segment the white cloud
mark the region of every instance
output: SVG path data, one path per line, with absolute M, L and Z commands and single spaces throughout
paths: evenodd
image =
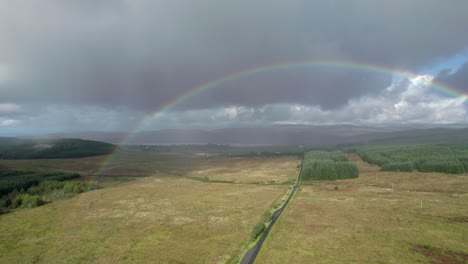
M 463 123 L 468 124 L 468 110 L 465 97 L 455 98 L 450 98 L 434 92 L 429 87 L 433 77 L 428 75 L 422 75 L 409 80 L 401 80 L 393 84 L 379 94 L 375 95 L 368 95 L 355 99 L 350 100 L 346 105 L 338 109 L 330 110 L 325 110 L 317 106 L 297 105 L 290 105 L 289 110 L 289 117 L 286 119 L 280 119 L 274 122 L 280 124 L 315 124 L 319 125 L 328 124 L 354 124 L 358 125 L 399 123 L 408 124 L 430 123 L 435 124 Z
M 21 111 L 21 109 L 20 105 L 12 103 L 0 103 L 0 114 L 12 113 L 16 113 Z
M 368 123 L 436 123 L 440 124 L 453 123 L 467 123 L 467 109 L 462 98 L 451 98 L 433 92 L 429 86 L 433 78 L 432 76 L 422 75 L 412 79 L 407 82 L 403 81 L 393 84 L 377 96 L 366 96 L 362 97 L 357 100 L 351 100 L 343 110 L 354 112 L 362 110 L 370 111 L 370 115 L 364 121 Z
M 17 114 L 21 112 L 22 109 L 20 105 L 12 103 L 0 103 L 0 127 L 11 127 L 16 126 L 21 123 L 20 122 L 16 117 Z
M 429 75 L 421 75 L 409 80 L 398 80 L 379 94 L 368 95 L 348 101 L 346 105 L 337 109 L 327 110 L 315 105 L 291 104 L 270 104 L 259 107 L 232 106 L 216 108 L 175 112 L 166 112 L 162 113 L 148 125 L 148 129 L 181 128 L 212 128 L 230 126 L 241 126 L 283 124 L 321 125 L 340 124 L 372 125 L 396 123 L 409 124 L 437 124 L 460 123 L 468 124 L 468 109 L 465 103 L 466 98 L 451 98 L 434 92 L 429 86 L 434 76 Z
M 18 120 L 12 119 L 8 119 L 0 118 L 0 127 L 9 127 L 14 126 L 19 124 L 21 122 Z
M 429 86 L 434 76 L 426 75 L 421 75 L 409 80 L 401 80 L 393 84 L 379 94 L 375 95 L 368 95 L 355 99 L 350 100 L 346 105 L 338 109 L 330 110 L 325 110 L 317 106 L 297 105 L 293 104 L 288 106 L 288 118 L 279 118 L 273 123 L 282 124 L 379 124 L 398 123 L 409 124 L 428 123 L 437 124 L 460 123 L 468 124 L 468 108 L 466 104 L 466 97 L 451 98 L 439 94 L 433 91 Z M 283 108 L 283 105 L 271 105 L 270 108 Z M 262 112 L 262 114 L 268 115 L 268 112 Z

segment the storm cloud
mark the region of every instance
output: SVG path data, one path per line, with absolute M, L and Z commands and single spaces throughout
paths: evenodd
M 345 1 L 274 0 L 236 1 L 201 0 L 70 0 L 18 1 L 0 0 L 0 103 L 20 105 L 25 109 L 33 109 L 27 105 L 58 105 L 72 109 L 84 109 L 103 112 L 130 113 L 148 114 L 204 83 L 222 78 L 233 73 L 266 65 L 303 61 L 328 60 L 368 63 L 406 70 L 416 71 L 440 60 L 466 51 L 468 40 L 466 33 L 468 2 L 463 0 L 446 1 L 430 0 L 405 1 L 367 0 Z M 368 96 L 378 96 L 392 84 L 392 75 L 348 68 L 318 67 L 300 67 L 265 72 L 226 82 L 184 101 L 171 110 L 177 112 L 204 111 L 234 107 L 259 110 L 267 105 L 298 105 L 329 111 L 343 109 L 352 102 Z M 466 65 L 455 75 L 439 76 L 437 80 L 449 82 L 460 89 L 466 89 Z M 3 114 L 3 125 L 18 124 L 11 115 Z
M 437 77 L 436 80 L 439 82 L 446 84 L 451 87 L 455 88 L 460 91 L 466 94 L 468 94 L 468 62 L 462 65 L 461 65 L 459 69 L 454 73 L 450 73 L 450 70 L 446 70 L 441 72 Z
M 438 58 L 452 55 L 463 50 L 468 42 L 468 35 L 462 25 L 468 24 L 468 2 L 464 1 L 358 1 L 213 1 L 52 1 L 1 1 L 0 32 L 0 63 L 11 69 L 11 80 L 0 90 L 2 99 L 7 101 L 30 100 L 59 101 L 73 103 L 119 105 L 155 109 L 197 85 L 233 72 L 262 65 L 293 61 L 328 59 L 361 61 L 401 68 L 417 68 Z M 324 107 L 337 106 L 355 97 L 374 89 L 384 89 L 389 83 L 389 78 L 377 77 L 372 72 L 351 72 L 343 70 L 325 71 L 300 71 L 293 76 L 287 72 L 275 76 L 265 75 L 234 83 L 229 83 L 206 96 L 208 100 L 200 100 L 187 107 L 206 107 L 225 104 L 258 105 L 268 103 L 290 102 L 320 105 Z

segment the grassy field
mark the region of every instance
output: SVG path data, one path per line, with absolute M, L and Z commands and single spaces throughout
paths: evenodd
M 299 170 L 300 158 L 292 156 L 282 156 L 278 157 L 253 157 L 251 158 L 239 157 L 205 160 L 199 168 L 187 174 L 188 176 L 200 178 L 208 177 L 209 180 L 220 181 L 231 181 L 235 183 L 250 183 L 277 184 L 286 183 L 291 184 L 297 177 Z
M 115 178 L 120 176 L 135 177 L 143 177 L 152 175 L 157 172 L 163 172 L 167 174 L 179 175 L 188 172 L 200 163 L 205 158 L 190 154 L 158 153 L 141 150 L 129 149 L 124 148 L 114 155 L 109 159 L 108 155 L 83 158 L 69 159 L 52 159 L 30 160 L 0 160 L 0 164 L 14 170 L 26 170 L 40 172 L 60 171 L 71 172 L 75 172 L 89 176 L 95 176 L 100 173 L 99 177 L 104 178 Z
M 468 259 L 468 175 L 454 175 L 435 173 L 413 173 L 381 172 L 377 166 L 366 164 L 355 155 L 350 155 L 350 159 L 358 163 L 360 174 L 359 179 L 332 181 L 320 181 L 303 186 L 292 203 L 285 211 L 265 244 L 256 263 L 419 263 L 466 263 Z
M 299 170 L 300 158 L 295 156 L 259 157 L 229 157 L 221 155 L 208 155 L 197 153 L 166 153 L 148 152 L 144 150 L 132 149 L 125 149 L 114 156 L 106 166 L 102 168 L 102 164 L 107 160 L 107 156 L 99 156 L 86 158 L 72 159 L 17 160 L 1 160 L 0 164 L 14 170 L 45 172 L 58 171 L 79 173 L 85 178 L 100 180 L 106 187 L 108 183 L 126 181 L 140 177 L 153 176 L 156 172 L 168 176 L 175 176 L 190 177 L 202 180 L 206 177 L 211 181 L 224 181 L 236 183 L 248 183 L 275 184 L 288 183 L 295 180 Z
M 0 263 L 211 263 L 222 263 L 238 256 L 249 242 L 251 229 L 262 219 L 264 213 L 280 202 L 288 191 L 289 185 L 251 184 L 256 182 L 285 181 L 296 177 L 300 160 L 296 158 L 284 157 L 256 158 L 246 157 L 242 158 L 180 154 L 150 153 L 131 150 L 120 152 L 106 167 L 102 176 L 97 179 L 115 183 L 110 187 L 84 193 L 70 199 L 54 202 L 40 207 L 21 210 L 0 216 Z M 37 171 L 74 171 L 94 179 L 106 156 L 89 158 L 64 160 L 0 161 L 3 166 L 24 170 L 33 168 Z M 211 179 L 234 180 L 237 184 L 206 182 L 191 179 L 193 173 Z M 132 179 L 132 182 L 122 182 L 117 179 Z

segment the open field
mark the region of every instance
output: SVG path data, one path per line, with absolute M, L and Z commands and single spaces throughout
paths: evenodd
M 215 159 L 205 160 L 200 167 L 196 170 L 187 174 L 188 176 L 200 178 L 208 177 L 209 180 L 220 181 L 231 181 L 235 183 L 256 183 L 269 184 L 292 183 L 297 177 L 299 171 L 300 159 L 299 157 L 291 156 L 281 156 L 279 157 L 251 157 L 253 158 L 238 157 L 219 159 Z
M 231 184 L 206 183 L 185 179 L 167 178 L 145 178 L 113 188 L 106 188 L 82 194 L 74 198 L 57 202 L 36 208 L 23 210 L 6 215 L 0 216 L 0 263 L 53 263 L 77 263 L 81 262 L 110 263 L 124 262 L 129 263 L 141 262 L 184 263 L 216 263 L 220 261 L 226 261 L 237 254 L 242 245 L 249 242 L 249 234 L 252 228 L 266 211 L 285 194 L 288 187 L 272 185 L 268 186 Z
M 308 185 L 304 185 L 278 222 L 263 248 L 256 263 L 418 263 L 464 263 L 468 261 L 468 175 L 454 175 L 435 173 L 413 173 L 381 172 L 378 167 L 362 162 L 355 154 L 349 157 L 358 163 L 360 174 L 359 179 L 332 181 L 318 181 Z
M 101 171 L 100 178 L 125 177 L 139 177 L 150 176 L 157 172 L 162 172 L 169 174 L 180 175 L 189 171 L 195 166 L 197 166 L 201 160 L 206 159 L 195 155 L 187 154 L 161 153 L 147 152 L 143 150 L 126 149 L 124 148 L 118 152 L 109 159 L 108 155 L 83 158 L 69 159 L 51 159 L 29 160 L 0 160 L 0 164 L 14 170 L 24 170 L 40 172 L 60 171 L 81 173 L 84 176 L 95 176 Z
M 215 181 L 231 181 L 237 183 L 273 183 L 277 184 L 295 180 L 299 170 L 300 158 L 296 156 L 276 156 L 232 157 L 214 154 L 200 153 L 163 153 L 133 148 L 124 148 L 115 155 L 102 167 L 109 156 L 102 156 L 74 159 L 14 160 L 0 160 L 0 164 L 14 170 L 42 172 L 51 172 L 59 171 L 80 173 L 83 178 L 99 179 L 106 187 L 108 183 L 126 181 L 140 177 L 151 176 L 158 173 L 167 176 L 193 177 L 202 179 L 206 177 Z
M 263 213 L 280 203 L 288 191 L 289 185 L 271 185 L 272 181 L 279 183 L 297 178 L 299 157 L 234 157 L 165 153 L 146 153 L 141 150 L 124 150 L 113 158 L 99 178 L 94 176 L 107 156 L 76 159 L 0 161 L 3 166 L 20 170 L 80 172 L 86 177 L 100 180 L 109 187 L 80 194 L 75 197 L 30 209 L 23 209 L 0 216 L 0 263 L 80 263 L 84 262 L 105 263 L 214 263 L 225 262 L 240 256 L 249 242 L 251 229 L 263 219 Z M 207 182 L 192 179 L 195 173 L 201 177 L 207 177 L 211 180 L 234 181 L 238 184 Z

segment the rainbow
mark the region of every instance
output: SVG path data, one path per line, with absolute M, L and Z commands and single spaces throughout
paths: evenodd
M 151 114 L 146 116 L 135 128 L 131 130 L 117 146 L 114 150 L 103 162 L 95 177 L 101 175 L 109 163 L 111 163 L 115 155 L 119 150 L 121 146 L 126 144 L 131 140 L 133 136 L 164 112 L 171 109 L 180 103 L 187 100 L 192 97 L 205 91 L 216 87 L 220 87 L 221 84 L 237 80 L 262 73 L 274 71 L 302 68 L 320 68 L 325 67 L 341 69 L 349 69 L 367 71 L 378 73 L 382 73 L 409 79 L 413 78 L 420 75 L 416 73 L 395 69 L 389 67 L 365 63 L 361 63 L 350 61 L 318 60 L 320 61 L 308 61 L 290 62 L 265 65 L 246 69 L 225 75 L 219 78 L 206 82 L 195 87 L 180 95 L 157 109 Z M 456 89 L 433 80 L 429 87 L 438 92 L 451 97 L 458 97 L 462 98 L 465 104 L 468 100 L 468 95 Z

